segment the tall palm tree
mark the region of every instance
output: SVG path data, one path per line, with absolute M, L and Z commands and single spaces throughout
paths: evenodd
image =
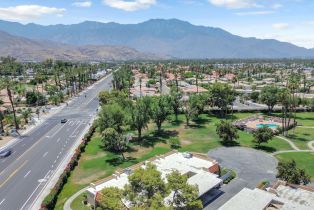
M 4 123 L 3 122 L 5 118 L 4 114 L 1 110 L 0 113 L 0 124 L 1 132 L 4 132 Z
M 5 78 L 1 78 L 0 83 L 0 89 L 6 89 L 7 93 L 11 106 L 13 112 L 14 124 L 17 131 L 19 128 L 19 126 L 17 120 L 15 106 L 13 97 L 12 92 L 13 87 L 14 89 L 15 83 L 15 82 L 9 78 L 7 77 L 3 77 Z

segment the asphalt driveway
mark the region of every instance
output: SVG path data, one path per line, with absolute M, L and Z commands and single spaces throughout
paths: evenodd
M 237 174 L 237 178 L 232 181 L 227 185 L 222 186 L 220 189 L 220 195 L 203 209 L 210 210 L 208 209 L 216 210 L 228 200 L 240 191 L 245 187 L 253 189 L 262 181 L 265 180 L 274 181 L 276 178 L 276 167 L 278 162 L 276 158 L 266 153 L 256 150 L 248 148 L 238 147 L 221 147 L 208 152 L 209 157 L 213 158 L 217 160 L 221 166 L 229 168 L 234 170 Z

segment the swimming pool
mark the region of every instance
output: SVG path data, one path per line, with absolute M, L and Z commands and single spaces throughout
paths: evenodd
M 256 127 L 259 128 L 267 127 L 273 129 L 277 129 L 278 127 L 278 125 L 277 124 L 273 124 L 269 123 L 271 124 L 257 124 Z

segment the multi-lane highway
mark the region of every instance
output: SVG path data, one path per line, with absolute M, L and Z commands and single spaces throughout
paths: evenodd
M 48 118 L 40 125 L 35 128 L 30 132 L 20 137 L 12 147 L 12 154 L 8 157 L 0 160 L 0 210 L 6 210 L 35 209 L 34 205 L 44 190 L 47 190 L 47 186 L 56 173 L 67 158 L 70 151 L 77 145 L 85 131 L 88 129 L 90 121 L 95 117 L 99 103 L 97 97 L 99 91 L 110 88 L 112 76 L 108 76 L 87 90 L 79 96 L 74 98 L 69 105 L 65 107 L 57 113 Z M 63 125 L 60 121 L 65 118 L 69 120 Z

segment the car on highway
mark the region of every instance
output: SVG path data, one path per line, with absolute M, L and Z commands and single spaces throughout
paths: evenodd
M 9 149 L 3 149 L 5 150 L 1 150 L 0 153 L 0 158 L 4 158 L 10 155 L 11 154 L 11 150 Z
M 61 119 L 61 123 L 63 124 L 67 122 L 67 119 Z

